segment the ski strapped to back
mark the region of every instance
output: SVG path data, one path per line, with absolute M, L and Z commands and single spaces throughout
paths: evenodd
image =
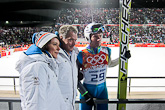
M 120 49 L 119 64 L 119 68 L 118 85 L 118 90 L 117 97 L 119 100 L 124 99 L 126 99 L 127 91 L 127 81 L 128 65 L 128 60 L 125 56 L 125 52 L 128 50 L 129 44 L 130 25 L 129 23 L 130 19 L 131 0 L 119 0 L 120 8 L 120 17 L 119 24 L 120 22 L 119 29 L 119 33 L 120 45 Z M 117 110 L 126 110 L 126 104 L 117 104 Z

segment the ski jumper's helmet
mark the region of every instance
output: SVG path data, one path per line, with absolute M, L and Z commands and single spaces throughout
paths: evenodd
M 100 23 L 91 23 L 87 25 L 84 30 L 84 35 L 86 40 L 90 43 L 92 41 L 90 40 L 91 38 L 90 39 L 92 33 L 93 34 L 100 32 L 104 32 L 105 30 L 104 26 Z

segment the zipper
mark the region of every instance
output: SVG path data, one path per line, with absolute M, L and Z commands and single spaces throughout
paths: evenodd
M 64 50 L 63 51 L 61 54 L 66 57 L 66 60 L 67 58 L 69 62 L 71 67 L 72 75 L 72 85 L 73 91 L 72 102 L 72 106 L 73 110 L 74 110 L 74 104 L 73 106 L 74 97 L 74 93 L 75 95 L 74 90 L 74 81 L 73 68 L 72 62 L 70 58 L 73 56 L 71 55 L 70 57 L 66 54 Z M 72 52 L 72 54 L 73 54 L 73 53 Z
M 72 81 L 73 93 L 73 97 L 72 104 L 74 110 L 73 100 L 74 102 L 74 93 L 75 95 L 74 90 L 74 81 L 73 68 L 72 61 L 70 59 L 70 62 L 72 70 Z M 72 56 L 71 55 L 71 57 L 72 57 Z

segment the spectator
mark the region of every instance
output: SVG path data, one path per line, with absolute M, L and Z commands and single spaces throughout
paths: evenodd
M 33 37 L 33 43 L 36 45 L 32 45 L 26 52 L 22 53 L 18 62 L 17 61 L 16 69 L 20 74 L 20 92 L 19 90 L 21 100 L 21 104 L 22 110 L 54 110 L 52 109 L 61 110 L 66 110 L 66 104 L 62 95 L 59 87 L 57 82 L 58 70 L 59 70 L 55 60 L 60 49 L 59 45 L 60 43 L 55 34 L 53 34 L 45 32 L 38 32 L 40 33 L 35 33 Z
M 75 110 L 75 103 L 77 88 L 77 81 L 78 71 L 76 63 L 78 51 L 78 48 L 75 47 L 76 42 L 77 38 L 77 32 L 78 34 L 77 28 L 71 25 L 64 25 L 60 27 L 59 31 L 61 50 L 60 48 L 59 54 L 57 60 L 59 63 L 59 74 L 58 83 L 65 100 L 67 104 L 67 109 L 65 110 Z

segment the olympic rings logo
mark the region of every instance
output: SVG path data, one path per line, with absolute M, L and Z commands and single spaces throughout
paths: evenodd
M 93 57 L 89 56 L 87 59 L 87 62 L 93 65 L 95 65 L 97 63 L 101 64 L 105 61 L 103 60 L 106 60 L 106 57 L 103 53 L 102 55 L 98 56 L 100 55 L 96 55 Z

